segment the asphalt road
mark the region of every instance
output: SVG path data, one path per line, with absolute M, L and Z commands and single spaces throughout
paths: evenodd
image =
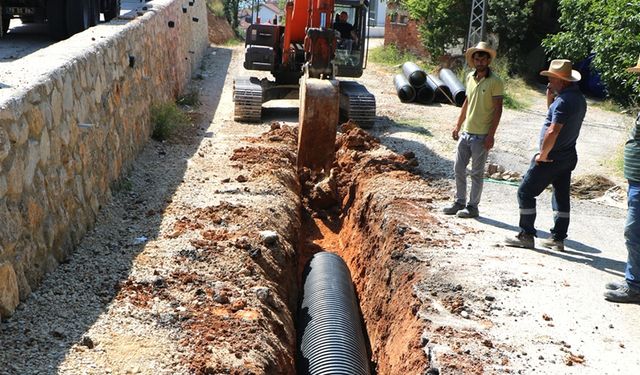
M 48 28 L 46 24 L 22 24 L 19 19 L 13 19 L 10 24 L 10 28 L 7 34 L 0 42 L 0 67 L 4 63 L 14 61 L 19 59 L 57 42 L 48 35 Z M 122 0 L 121 5 L 121 15 L 135 10 L 143 6 L 147 2 L 140 0 Z

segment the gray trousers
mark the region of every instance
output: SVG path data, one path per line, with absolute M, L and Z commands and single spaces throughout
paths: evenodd
M 488 155 L 488 151 L 484 146 L 484 141 L 487 135 L 480 135 L 470 134 L 462 132 L 458 141 L 456 156 L 454 167 L 456 186 L 456 192 L 455 199 L 457 203 L 470 206 L 477 208 L 481 197 L 483 186 L 484 168 Z M 471 181 L 471 189 L 468 204 L 466 199 L 467 191 L 467 168 L 471 158 L 471 169 L 470 173 Z

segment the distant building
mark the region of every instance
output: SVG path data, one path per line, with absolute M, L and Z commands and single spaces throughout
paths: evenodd
M 420 40 L 419 30 L 416 22 L 410 18 L 408 13 L 399 7 L 389 6 L 387 13 L 384 32 L 384 45 L 394 45 L 399 49 L 409 51 L 414 54 L 420 56 L 428 56 L 429 54 Z
M 371 0 L 369 4 L 369 27 L 385 27 L 385 20 L 387 8 L 387 4 L 386 0 Z
M 284 11 L 278 8 L 278 2 L 269 1 L 264 3 L 260 3 L 256 7 L 256 11 L 252 12 L 250 8 L 246 10 L 248 10 L 249 19 L 246 19 L 247 22 L 254 23 L 274 23 L 281 24 L 284 15 Z M 253 13 L 253 19 L 250 18 Z

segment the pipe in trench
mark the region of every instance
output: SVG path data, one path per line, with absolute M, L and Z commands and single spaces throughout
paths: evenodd
M 424 86 L 427 78 L 427 74 L 414 63 L 407 61 L 402 66 L 402 70 L 404 75 L 408 81 L 414 88 L 418 88 Z
M 298 339 L 299 345 L 298 374 L 335 374 L 370 375 L 370 363 L 361 318 L 353 285 L 349 270 L 340 256 L 327 252 L 319 252 L 314 255 L 305 267 L 303 275 L 303 293 L 298 315 Z
M 394 84 L 396 89 L 397 95 L 401 101 L 401 102 L 405 103 L 414 101 L 416 98 L 416 92 L 415 88 L 411 85 L 403 74 L 397 74 L 394 78 Z
M 457 106 L 462 106 L 466 97 L 465 87 L 463 85 L 454 73 L 450 69 L 442 68 L 439 74 L 441 79 L 447 87 L 448 87 Z

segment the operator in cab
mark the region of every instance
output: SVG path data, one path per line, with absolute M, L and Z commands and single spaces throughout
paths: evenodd
M 346 11 L 342 11 L 334 22 L 334 29 L 340 33 L 340 37 L 338 43 L 338 48 L 347 50 L 351 52 L 353 48 L 353 45 L 358 43 L 358 38 L 353 25 L 348 22 L 348 14 Z

